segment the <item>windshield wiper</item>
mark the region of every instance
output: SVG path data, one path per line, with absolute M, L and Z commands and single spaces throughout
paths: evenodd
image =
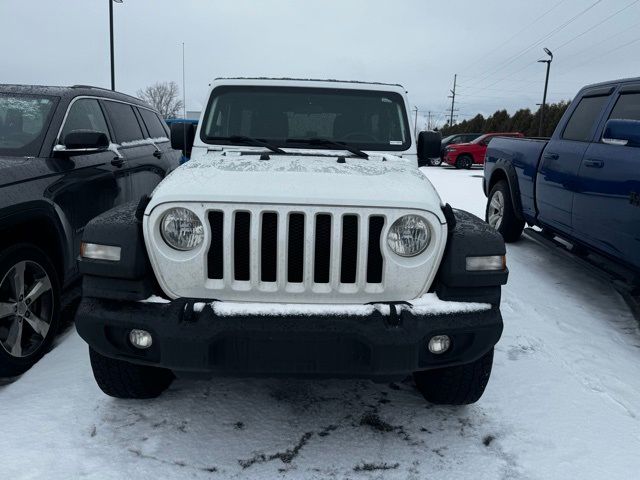
M 297 139 L 287 139 L 286 142 L 291 143 L 312 145 L 323 146 L 332 146 L 336 147 L 340 150 L 345 150 L 360 158 L 368 159 L 369 158 L 368 154 L 360 150 L 350 146 L 343 142 L 336 141 L 325 138 L 315 137 L 317 138 Z
M 261 140 L 254 138 L 246 136 L 238 135 L 234 135 L 224 138 L 231 142 L 240 143 L 249 145 L 254 146 L 264 147 L 276 153 L 281 154 L 287 154 L 287 152 L 275 146 Z

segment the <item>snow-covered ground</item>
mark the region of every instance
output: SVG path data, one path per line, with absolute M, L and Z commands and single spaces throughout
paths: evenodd
M 93 382 L 86 346 L 72 329 L 60 338 L 59 345 L 35 367 L 12 384 L 0 387 L 0 479 L 116 479 L 253 478 L 516 479 L 634 479 L 640 470 L 640 330 L 622 299 L 606 282 L 594 277 L 570 260 L 525 238 L 508 248 L 509 282 L 503 292 L 504 335 L 497 347 L 492 378 L 481 402 L 463 409 L 429 406 L 408 382 L 380 385 L 365 381 L 321 381 L 230 379 L 203 381 L 179 380 L 161 398 L 149 401 L 121 401 L 104 396 Z M 481 190 L 481 170 L 464 171 L 442 168 L 424 170 L 447 202 L 481 216 L 486 202 Z

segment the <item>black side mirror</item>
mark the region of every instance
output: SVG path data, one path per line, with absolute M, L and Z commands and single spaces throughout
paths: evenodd
M 617 119 L 615 120 L 609 120 L 606 124 L 602 139 L 603 143 L 615 145 L 635 147 L 640 147 L 640 121 L 634 120 L 627 120 Z
M 440 132 L 423 131 L 419 133 L 418 139 L 417 150 L 418 160 L 425 161 L 430 158 L 436 158 L 441 156 L 441 140 L 442 138 Z
M 185 157 L 190 157 L 195 137 L 196 128 L 192 123 L 182 122 L 177 123 L 173 123 L 170 129 L 171 145 L 173 149 L 180 150 L 182 151 Z
M 86 130 L 73 130 L 64 137 L 62 145 L 56 145 L 54 150 L 57 152 L 69 154 L 85 154 L 99 152 L 107 150 L 109 146 L 109 140 L 106 134 L 102 132 Z

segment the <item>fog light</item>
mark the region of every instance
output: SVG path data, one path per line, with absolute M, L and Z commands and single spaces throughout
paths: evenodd
M 150 333 L 144 330 L 136 329 L 132 329 L 129 334 L 129 339 L 132 345 L 137 348 L 142 349 L 149 348 L 152 344 L 152 337 Z
M 436 335 L 429 340 L 428 344 L 428 348 L 431 353 L 436 354 L 441 354 L 446 352 L 450 348 L 451 342 L 450 337 L 446 335 Z
M 80 251 L 81 257 L 96 260 L 120 261 L 121 256 L 121 247 L 82 242 Z

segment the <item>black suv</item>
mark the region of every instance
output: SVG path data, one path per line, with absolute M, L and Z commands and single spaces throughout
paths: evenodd
M 171 149 L 168 128 L 158 113 L 138 99 L 112 91 L 87 86 L 57 87 L 0 85 L 0 376 L 13 376 L 24 372 L 44 354 L 54 338 L 58 325 L 62 293 L 78 276 L 77 258 L 80 251 L 80 241 L 85 224 L 95 216 L 125 202 L 134 201 L 149 193 L 179 162 L 181 152 Z

